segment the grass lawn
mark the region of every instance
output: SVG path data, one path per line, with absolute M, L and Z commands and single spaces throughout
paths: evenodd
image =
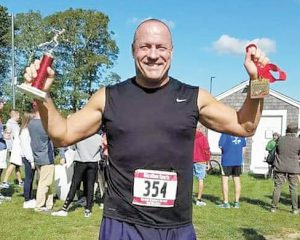
M 205 180 L 204 194 L 203 198 L 207 202 L 207 206 L 203 207 L 194 206 L 193 216 L 193 220 L 198 239 L 224 239 L 228 240 L 239 239 L 255 240 L 272 239 L 292 239 L 287 236 L 295 233 L 299 234 L 297 239 L 300 239 L 300 215 L 293 215 L 290 213 L 291 209 L 291 202 L 287 184 L 283 189 L 278 211 L 274 213 L 269 212 L 273 187 L 273 183 L 271 179 L 256 178 L 245 174 L 241 176 L 242 192 L 240 201 L 241 205 L 241 209 L 221 209 L 216 206 L 221 203 L 222 198 L 221 191 L 221 185 L 220 176 L 210 175 Z M 233 181 L 230 181 L 229 187 L 230 201 L 233 201 Z
M 268 210 L 270 206 L 273 184 L 271 179 L 255 178 L 246 174 L 242 176 L 242 186 L 241 209 L 219 209 L 217 206 L 221 201 L 220 176 L 213 175 L 209 175 L 205 181 L 204 199 L 207 203 L 207 206 L 201 207 L 194 206 L 193 219 L 198 239 L 212 240 L 219 239 L 226 240 L 241 239 L 252 240 L 275 239 L 300 239 L 300 215 L 295 216 L 290 213 L 291 203 L 287 185 L 283 189 L 281 202 L 277 213 L 270 213 Z M 9 190 L 13 193 L 11 201 L 3 202 L 0 206 L 0 219 L 1 223 L 0 232 L 0 239 L 10 240 L 14 239 L 23 240 L 38 240 L 42 239 L 51 240 L 61 240 L 65 239 L 72 240 L 98 239 L 98 235 L 102 212 L 98 205 L 94 205 L 92 218 L 85 218 L 83 215 L 83 208 L 77 208 L 69 213 L 69 217 L 54 217 L 47 215 L 36 213 L 32 210 L 22 208 L 23 201 L 22 190 L 18 186 L 14 186 Z M 55 204 L 55 210 L 62 206 L 62 201 L 57 200 Z M 229 190 L 233 199 L 233 184 L 230 180 Z M 293 234 L 294 238 L 288 238 Z

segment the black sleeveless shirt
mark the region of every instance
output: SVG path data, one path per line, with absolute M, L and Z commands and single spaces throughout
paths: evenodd
M 187 225 L 192 222 L 192 193 L 193 175 L 192 171 L 193 157 L 193 147 L 195 131 L 199 116 L 197 104 L 198 88 L 184 84 L 173 78 L 165 85 L 156 89 L 144 89 L 135 82 L 135 77 L 113 86 L 106 87 L 106 100 L 103 121 L 106 127 L 110 160 L 108 168 L 107 179 L 108 188 L 104 204 L 104 216 L 119 220 L 150 227 L 169 228 Z M 133 189 L 134 173 L 136 169 L 158 170 L 176 172 L 178 181 L 176 196 L 174 207 L 167 208 L 147 206 L 140 206 L 133 204 Z

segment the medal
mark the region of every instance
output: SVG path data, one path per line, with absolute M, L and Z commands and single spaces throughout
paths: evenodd
M 277 65 L 269 63 L 263 67 L 262 67 L 256 62 L 254 62 L 257 68 L 257 71 L 258 79 L 254 80 L 250 80 L 250 96 L 252 99 L 256 99 L 263 98 L 268 95 L 269 95 L 269 83 L 272 83 L 276 81 L 283 80 L 281 81 L 286 80 L 286 73 L 280 69 Z M 249 44 L 246 48 L 246 53 L 250 47 L 255 47 L 256 49 L 256 44 Z M 278 78 L 275 78 L 270 71 L 277 72 L 278 72 Z
M 262 78 L 264 79 L 251 80 L 250 83 L 250 95 L 252 99 L 259 98 L 263 98 L 269 94 L 269 83 L 268 79 Z

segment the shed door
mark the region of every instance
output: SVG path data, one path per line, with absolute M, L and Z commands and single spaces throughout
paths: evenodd
M 268 171 L 268 164 L 264 162 L 266 157 L 267 153 L 265 149 L 267 142 L 272 139 L 273 132 L 277 132 L 282 135 L 286 125 L 286 111 L 278 111 L 267 111 L 267 113 L 262 112 L 264 113 L 260 121 L 257 129 L 255 134 L 252 138 L 252 142 L 251 159 L 250 169 L 253 173 L 258 174 L 266 174 Z

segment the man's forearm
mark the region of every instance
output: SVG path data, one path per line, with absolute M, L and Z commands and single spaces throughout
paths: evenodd
M 251 99 L 250 94 L 250 87 L 249 85 L 247 96 L 241 108 L 238 112 L 238 115 L 239 121 L 245 130 L 248 137 L 249 136 L 255 135 L 254 134 L 259 123 L 259 122 L 263 108 L 263 104 L 264 100 L 263 98 L 257 99 Z
M 40 101 L 36 101 L 38 102 L 38 109 L 40 114 L 41 120 L 45 130 L 46 131 L 53 142 L 55 146 L 60 147 L 58 146 L 63 146 L 67 143 L 64 141 L 67 129 L 66 124 L 66 119 L 63 118 L 58 111 L 55 106 L 49 94 L 44 102 Z

